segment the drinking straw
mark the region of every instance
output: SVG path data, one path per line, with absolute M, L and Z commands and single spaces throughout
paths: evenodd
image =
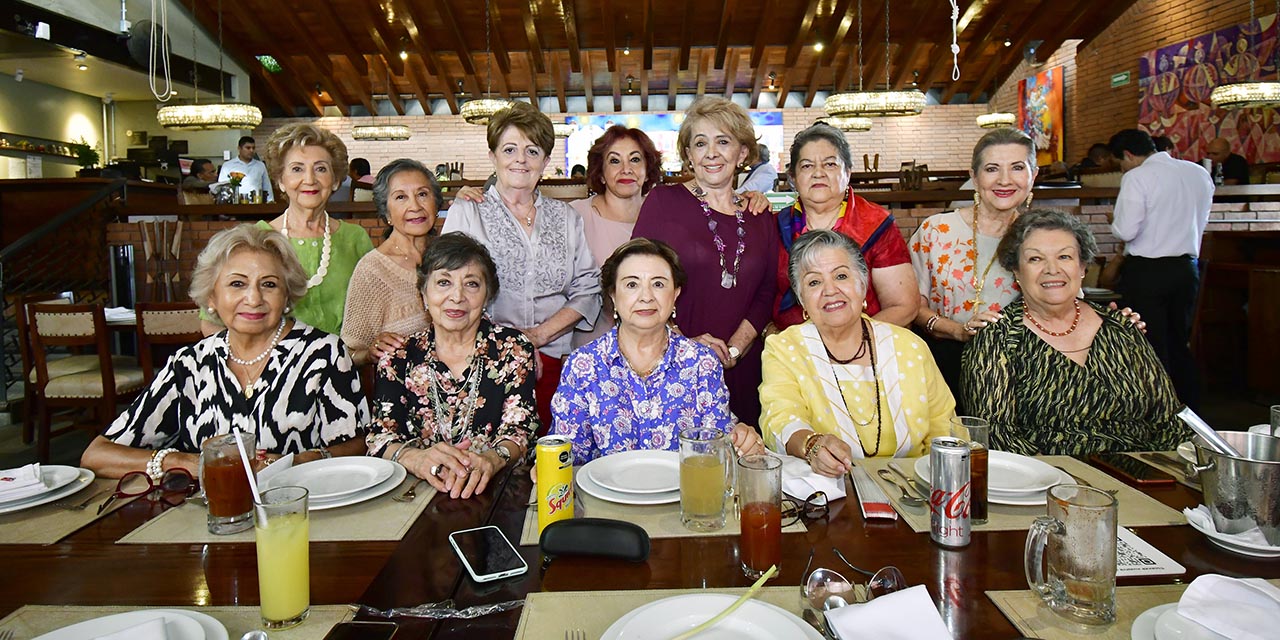
M 773 577 L 778 571 L 776 565 L 772 565 L 742 596 L 718 615 L 692 629 L 677 636 L 672 640 L 686 640 L 710 628 L 735 611 L 756 593 L 763 585 L 767 581 Z
M 252 470 L 249 456 L 247 454 L 240 430 L 233 430 L 234 435 L 246 473 L 250 488 L 254 497 L 255 504 L 262 504 L 262 500 L 255 480 L 255 476 Z

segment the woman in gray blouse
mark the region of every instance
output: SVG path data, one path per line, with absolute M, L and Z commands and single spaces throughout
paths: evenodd
M 539 377 L 535 393 L 541 425 L 550 425 L 550 401 L 558 384 L 562 359 L 570 352 L 573 328 L 588 330 L 597 322 L 601 304 L 598 268 L 590 252 L 580 216 L 563 201 L 541 196 L 535 189 L 550 159 L 555 135 L 549 118 L 528 103 L 519 102 L 491 117 L 486 133 L 497 182 L 485 192 L 480 204 L 457 199 L 447 214 L 443 232 L 462 231 L 487 246 L 497 266 L 500 289 L 488 312 L 496 323 L 522 330 L 538 350 Z

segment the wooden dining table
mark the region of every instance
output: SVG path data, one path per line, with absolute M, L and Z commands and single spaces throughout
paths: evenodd
M 654 539 L 647 563 L 580 557 L 559 557 L 544 563 L 537 546 L 519 547 L 530 571 L 515 578 L 480 585 L 466 576 L 448 543 L 449 532 L 489 524 L 500 527 L 511 541 L 519 541 L 531 487 L 526 466 L 507 471 L 484 495 L 464 501 L 437 494 L 402 540 L 394 542 L 311 543 L 311 600 L 313 604 L 359 603 L 382 610 L 452 600 L 458 608 L 524 599 L 527 594 L 542 591 L 639 590 L 742 587 L 750 584 L 739 569 L 737 536 Z M 161 512 L 156 504 L 140 499 L 53 545 L 0 545 L 0 617 L 28 604 L 174 606 L 258 605 L 257 560 L 253 544 L 116 544 L 116 540 Z M 985 591 L 1027 589 L 1023 566 L 1024 531 L 975 532 L 968 547 L 951 550 L 932 544 L 927 533 L 915 533 L 902 521 L 864 520 L 853 495 L 833 503 L 827 518 L 807 521 L 807 532 L 784 535 L 780 574 L 769 584 L 798 586 L 812 549 L 815 567 L 844 568 L 831 549 L 837 547 L 851 563 L 871 571 L 890 564 L 899 568 L 910 585 L 923 584 L 940 607 L 944 622 L 957 638 L 1015 638 L 1021 635 L 987 597 Z M 1119 579 L 1120 585 L 1185 583 L 1206 572 L 1239 577 L 1280 578 L 1280 561 L 1237 556 L 1215 546 L 1188 525 L 1136 528 L 1135 533 L 1187 568 L 1185 575 Z M 433 620 L 399 617 L 399 639 L 493 639 L 513 637 L 521 612 L 517 609 L 470 619 Z M 1203 501 L 1199 493 L 1181 485 L 1143 490 L 1171 508 L 1193 507 Z

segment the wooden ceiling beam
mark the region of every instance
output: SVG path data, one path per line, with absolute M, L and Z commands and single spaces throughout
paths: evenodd
M 292 101 L 286 99 L 272 90 L 262 78 L 255 74 L 250 74 L 249 79 L 253 97 L 252 102 L 262 110 L 264 114 L 268 112 L 272 105 L 279 108 L 287 117 L 292 116 L 294 107 Z
M 621 81 L 622 73 L 620 69 L 619 72 L 609 74 L 611 79 L 612 98 L 613 106 L 613 111 L 617 112 L 621 111 Z
M 787 65 L 782 74 L 782 81 L 777 94 L 776 108 L 782 109 L 789 94 L 794 78 L 798 71 L 793 65 Z
M 709 62 L 706 49 L 699 49 L 697 52 L 697 85 L 695 99 L 703 97 L 705 93 L 708 71 L 707 67 Z
M 456 114 L 460 113 L 459 102 L 454 92 L 454 81 L 446 69 L 440 66 L 439 73 L 434 74 L 446 101 L 450 108 L 452 113 Z M 427 67 L 424 59 L 421 56 L 417 57 L 423 68 Z M 427 84 L 424 78 L 423 85 Z
M 1084 32 L 1079 47 L 1083 48 L 1104 31 L 1117 19 L 1136 3 L 1136 0 L 1111 0 L 1105 8 L 1099 11 L 1101 17 L 1093 22 L 1090 29 Z
M 338 44 L 338 48 L 358 76 L 369 76 L 369 67 L 363 53 L 354 45 L 355 40 L 343 25 L 344 21 L 337 16 L 330 2 L 314 2 L 306 4 L 308 8 L 313 8 L 320 17 L 323 29 L 334 36 Z
M 736 0 L 723 0 L 721 15 L 716 42 L 714 66 L 715 69 L 724 69 L 725 63 L 727 52 L 730 24 L 735 11 Z
M 750 96 L 750 108 L 754 109 L 758 108 L 759 98 L 763 88 L 765 80 L 769 72 L 769 65 L 754 67 L 754 78 L 752 90 Z
M 794 35 L 787 49 L 785 60 L 785 64 L 788 69 L 793 68 L 803 47 L 808 44 L 813 23 L 819 4 L 819 0 L 809 0 L 807 8 L 799 24 L 795 30 Z
M 617 44 L 615 18 L 612 0 L 601 0 L 602 25 L 604 30 L 606 59 L 608 71 L 613 74 L 617 72 Z M 580 72 L 579 68 L 574 68 L 573 72 Z
M 313 94 L 309 95 L 305 93 L 297 94 L 286 87 L 282 80 L 264 68 L 258 60 L 249 53 L 256 50 L 242 40 L 239 36 L 245 30 L 227 29 L 225 24 L 223 34 L 226 53 L 237 65 L 255 75 L 266 85 L 276 101 L 281 103 L 288 115 L 292 116 L 298 105 L 304 106 L 317 117 L 323 113 Z M 214 7 L 209 3 L 196 2 L 196 19 L 203 25 L 214 24 L 216 29 L 217 17 Z M 254 23 L 252 19 L 244 19 L 234 13 L 224 15 L 224 20 L 233 19 L 239 22 Z M 249 33 L 267 37 L 258 25 L 254 24 Z
M 873 90 L 883 83 L 884 70 L 886 63 L 886 47 L 885 43 L 881 41 L 872 45 L 864 59 L 866 73 L 863 78 L 865 86 L 867 90 Z
M 415 94 L 424 113 L 429 116 L 432 112 L 432 106 L 430 100 L 430 86 L 426 78 L 419 70 L 415 68 L 412 62 L 412 58 L 404 60 L 405 76 Z
M 539 76 L 533 63 L 531 55 L 528 55 L 527 67 L 529 74 L 528 95 L 531 101 L 535 106 L 538 104 Z M 557 57 L 553 56 L 553 68 L 557 68 L 558 62 Z M 557 85 L 560 81 L 558 72 L 552 75 L 556 78 Z M 561 111 L 565 111 L 562 106 Z
M 644 33 L 643 45 L 643 68 L 652 70 L 653 66 L 655 21 L 653 13 L 653 0 L 642 0 L 642 13 Z
M 803 104 L 806 109 L 812 107 L 816 94 L 822 83 L 821 76 L 827 69 L 827 67 L 822 67 L 817 65 L 817 60 L 815 59 L 807 84 L 807 88 Z
M 590 51 L 584 51 L 582 58 L 582 76 L 583 88 L 588 112 L 595 112 L 593 79 L 591 71 Z
M 740 54 L 731 48 L 727 50 L 727 56 L 724 66 L 724 76 L 725 80 L 724 95 L 725 99 L 731 99 L 736 89 L 736 77 Z
M 386 84 L 386 93 L 391 104 L 398 115 L 405 115 L 405 108 L 398 89 L 395 84 L 391 71 L 387 65 L 385 60 L 378 56 L 372 56 L 373 63 L 370 68 L 377 74 L 381 74 Z
M 384 16 L 375 8 L 373 3 L 357 3 L 365 12 L 365 21 L 368 26 L 366 31 L 383 59 L 385 66 L 391 69 L 395 75 L 401 76 L 405 75 L 404 61 L 398 55 L 400 50 L 399 43 L 389 29 Z
M 368 74 L 360 74 L 349 61 L 346 57 L 339 57 L 338 62 L 351 66 L 351 76 L 354 80 L 357 92 L 356 96 L 359 101 L 372 116 L 377 112 L 372 96 L 372 83 L 368 82 Z M 341 85 L 340 81 L 334 84 Z M 334 80 L 338 80 L 337 75 Z
M 973 28 L 972 35 L 962 47 L 959 60 L 962 77 L 966 70 L 976 64 L 983 54 L 989 41 L 1004 18 L 1003 12 L 997 11 L 987 11 Z M 935 63 L 946 63 L 942 66 L 951 67 L 951 56 L 947 54 L 945 61 L 935 59 Z M 997 51 L 996 58 L 1001 57 Z
M 872 89 L 875 85 L 873 77 L 867 71 L 876 69 L 883 61 L 883 41 L 879 41 L 875 36 L 876 32 L 875 24 L 883 24 L 883 5 L 876 4 L 872 9 L 872 13 L 865 16 L 862 25 L 862 32 L 860 41 L 851 42 L 851 58 L 853 62 L 850 66 L 853 75 L 850 85 L 850 89 L 857 89 L 856 81 L 861 77 L 863 87 L 868 90 Z M 861 68 L 857 63 L 859 46 L 863 46 Z M 857 35 L 855 26 L 855 38 Z
M 407 31 L 409 38 L 428 74 L 437 76 L 437 68 L 434 62 L 435 53 L 427 37 L 419 28 L 419 24 L 426 25 L 425 21 L 420 18 L 414 5 L 407 0 L 391 0 L 396 14 Z
M 750 56 L 749 64 L 750 68 L 755 69 L 759 68 L 763 59 L 766 43 L 767 27 L 770 25 L 773 11 L 779 0 L 764 0 L 762 10 L 761 20 L 757 25 Z
M 692 26 L 696 19 L 698 3 L 694 2 L 687 2 L 685 5 L 685 13 L 684 20 L 682 24 L 682 30 L 680 50 L 678 59 L 679 63 L 679 69 L 687 71 L 690 63 L 692 44 Z
M 1078 34 L 1093 15 L 1086 9 L 1082 9 L 1075 14 L 1065 28 L 1060 29 L 1056 28 L 1050 31 L 1048 37 L 1043 38 L 1043 42 L 1037 50 L 1037 57 L 1047 61 L 1067 39 L 1066 34 Z
M 952 59 L 950 55 L 949 42 L 940 42 L 932 45 L 932 49 L 928 57 L 932 61 L 921 76 L 919 88 L 926 93 L 936 84 L 945 80 L 949 81 L 952 68 Z
M 914 61 L 918 58 L 920 51 L 930 45 L 920 35 L 916 35 L 899 50 L 896 65 L 897 72 L 892 81 L 892 85 L 895 90 L 902 90 L 913 77 L 913 73 L 919 70 L 913 66 Z
M 676 98 L 679 86 L 680 56 L 673 54 L 670 59 L 668 76 L 667 97 L 667 105 L 666 110 L 670 111 L 674 111 L 676 107 Z
M 642 111 L 649 111 L 649 70 L 644 69 L 643 66 L 640 70 L 640 78 L 639 78 L 641 87 Z
M 562 113 L 567 113 L 566 82 L 564 71 L 560 64 L 558 55 L 553 54 L 551 57 L 551 70 L 555 87 L 559 110 Z M 536 96 L 536 91 L 532 91 L 531 95 Z
M 546 73 L 546 68 L 542 48 L 539 40 L 535 18 L 532 11 L 533 2 L 522 2 L 521 7 L 524 30 L 529 44 L 529 53 L 535 69 L 537 73 Z
M 833 91 L 840 90 L 852 90 L 855 88 L 854 83 L 854 78 L 857 71 L 856 49 L 856 45 L 851 45 L 849 53 L 845 60 L 843 69 L 836 79 L 837 86 L 833 86 Z
M 972 87 L 979 88 L 989 86 L 1003 67 L 1011 63 L 1016 66 L 1016 61 L 1021 59 L 1023 47 L 1033 38 L 1033 34 L 1040 33 L 1057 19 L 1051 11 L 1044 10 L 1045 3 L 1053 0 L 1043 0 L 1032 8 L 1022 22 L 1011 33 L 1019 34 L 1011 47 L 1001 47 Z M 951 82 L 942 95 L 939 104 L 947 104 L 960 90 L 962 82 Z M 966 66 L 962 61 L 961 71 L 963 75 Z M 973 53 L 975 59 L 979 53 Z M 973 47 L 974 50 L 982 47 Z
M 580 59 L 580 49 L 577 19 L 575 4 L 576 0 L 560 0 L 563 12 L 568 48 L 570 66 L 571 72 L 579 72 L 581 66 Z M 611 63 L 609 70 L 613 71 Z
M 501 35 L 501 18 L 495 1 L 489 5 L 489 15 L 491 34 L 490 41 L 491 52 L 495 59 L 498 67 L 503 76 L 504 83 L 509 80 L 504 76 L 511 75 L 510 52 Z
M 841 0 L 833 17 L 838 16 L 840 17 L 829 43 L 825 43 L 823 54 L 818 64 L 829 67 L 833 64 L 856 19 L 856 12 L 853 7 L 850 0 Z

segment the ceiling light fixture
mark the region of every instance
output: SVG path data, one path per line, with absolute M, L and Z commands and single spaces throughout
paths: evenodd
M 822 120 L 826 123 L 842 131 L 849 132 L 863 132 L 871 130 L 873 126 L 873 122 L 870 118 L 860 117 L 829 117 Z
M 569 137 L 578 130 L 578 126 L 575 124 L 566 123 L 553 123 L 553 130 L 556 138 L 567 138 Z
M 1016 114 L 1009 112 L 1000 111 L 994 106 L 996 105 L 995 96 L 998 85 L 998 79 L 993 78 L 992 83 L 992 89 L 988 97 L 989 112 L 976 117 L 976 122 L 979 127 L 986 129 L 994 129 L 1014 126 L 1017 120 Z
M 630 35 L 628 35 L 622 51 L 623 55 L 630 55 L 631 51 L 630 46 Z
M 262 115 L 259 108 L 250 104 L 226 102 L 224 92 L 223 69 L 222 4 L 219 0 L 217 8 L 218 16 L 219 86 L 220 102 L 212 104 L 199 104 L 198 73 L 193 74 L 195 103 L 186 105 L 170 105 L 162 107 L 157 113 L 157 120 L 163 127 L 178 130 L 253 129 L 261 123 Z M 193 66 L 196 62 L 195 55 L 195 29 L 193 20 L 192 30 Z M 195 15 L 195 0 L 192 0 L 192 15 Z
M 388 123 L 384 124 L 378 124 L 376 111 L 373 115 L 373 123 L 366 125 L 357 125 L 352 127 L 352 137 L 356 140 L 403 141 L 411 138 L 411 131 L 408 126 Z M 387 84 L 386 91 L 389 98 L 396 89 L 393 85 L 390 68 L 387 66 Z
M 1012 46 L 1012 41 L 1010 38 L 1006 37 L 1003 41 L 1003 46 L 1007 48 Z
M 814 51 L 817 52 L 822 52 L 824 49 L 824 45 L 821 41 L 815 43 L 813 46 Z
M 911 116 L 918 115 L 922 112 L 926 102 L 925 95 L 917 89 L 898 91 L 891 90 L 890 73 L 889 3 L 885 0 L 885 79 L 886 91 L 863 91 L 862 64 L 862 1 L 858 1 L 858 51 L 859 85 L 858 91 L 832 94 L 825 101 L 824 109 L 830 116 L 839 117 L 900 116 Z
M 460 111 L 465 121 L 470 124 L 487 125 L 491 117 L 497 113 L 511 106 L 511 101 L 490 98 L 492 80 L 492 55 L 490 47 L 490 0 L 485 0 L 485 13 L 486 89 L 484 98 L 470 100 L 463 104 Z
M 1280 105 L 1280 81 L 1256 81 L 1240 82 L 1217 86 L 1212 90 L 1210 98 L 1214 107 L 1222 109 L 1236 109 L 1274 107 Z M 1250 29 L 1254 28 L 1255 20 L 1253 0 L 1250 0 Z M 1276 0 L 1276 14 L 1280 17 L 1280 0 Z M 1276 51 L 1276 61 L 1280 64 L 1280 47 Z M 1253 47 L 1252 34 L 1248 40 L 1251 50 Z

